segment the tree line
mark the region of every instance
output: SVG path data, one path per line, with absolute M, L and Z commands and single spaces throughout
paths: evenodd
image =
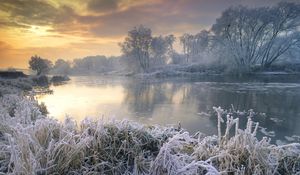
M 120 57 L 107 58 L 104 56 L 92 57 L 88 57 L 81 59 L 75 59 L 72 63 L 60 59 L 56 61 L 53 67 L 56 71 L 60 72 L 66 70 L 71 70 L 71 64 L 73 69 L 80 72 L 89 71 L 111 71 L 126 68 L 135 72 L 151 72 L 152 68 L 173 64 L 187 64 L 200 63 L 204 60 L 210 60 L 211 64 L 224 65 L 232 69 L 240 71 L 250 71 L 254 67 L 258 67 L 261 69 L 267 69 L 275 62 L 279 60 L 295 59 L 299 59 L 300 49 L 300 3 L 281 2 L 276 5 L 271 7 L 266 7 L 250 8 L 242 6 L 231 7 L 225 10 L 222 14 L 210 28 L 195 34 L 190 34 L 186 33 L 177 38 L 173 35 L 161 36 L 153 36 L 151 29 L 142 25 L 135 27 L 129 31 L 123 42 L 119 43 L 122 53 Z M 46 70 L 45 67 L 53 65 L 49 61 L 41 62 L 36 60 L 38 56 L 33 56 L 30 61 L 30 68 L 37 70 L 38 74 Z M 173 46 L 176 41 L 179 42 L 182 48 L 182 52 L 177 52 Z
M 82 58 L 78 58 L 71 61 L 69 61 L 62 59 L 57 59 L 54 63 L 48 59 L 43 58 L 37 55 L 30 57 L 29 64 L 29 68 L 32 70 L 36 71 L 37 75 L 46 74 L 48 73 L 64 75 L 73 74 L 79 74 L 100 73 L 112 71 L 118 69 L 117 66 L 121 64 L 119 63 L 120 59 L 117 57 L 94 56 L 90 56 Z
M 209 30 L 203 30 L 194 35 L 186 33 L 179 37 L 180 45 L 181 43 L 184 58 L 186 63 L 196 62 L 206 57 L 210 58 L 214 57 L 220 63 L 224 63 L 228 65 L 234 65 L 235 68 L 248 71 L 253 66 L 259 66 L 263 68 L 267 68 L 280 58 L 287 57 L 286 53 L 289 51 L 295 51 L 299 50 L 300 32 L 300 3 L 281 2 L 272 7 L 268 7 L 250 8 L 243 6 L 232 7 L 225 10 L 212 26 Z M 174 53 L 172 45 L 175 41 L 175 37 L 171 35 L 171 40 L 166 39 L 170 36 L 165 36 L 165 41 L 163 41 L 164 37 L 160 36 L 163 42 L 156 42 L 158 37 L 151 37 L 151 29 L 139 26 L 128 32 L 128 36 L 126 37 L 124 42 L 120 44 L 124 55 L 130 57 L 136 61 L 145 73 L 148 70 L 152 51 L 153 59 L 162 59 L 167 58 L 167 53 Z M 159 56 L 156 56 L 157 48 L 161 49 Z M 165 43 L 170 44 L 165 48 Z

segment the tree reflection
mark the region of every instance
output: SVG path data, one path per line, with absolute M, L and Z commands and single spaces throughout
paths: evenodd
M 153 82 L 150 80 L 144 80 L 138 81 L 134 80 L 130 80 L 124 85 L 125 93 L 124 103 L 128 104 L 129 110 L 145 117 L 151 117 L 156 107 L 161 105 L 168 104 L 173 104 L 174 102 L 179 103 L 185 103 L 186 99 L 188 96 L 190 88 L 187 87 L 183 84 L 179 84 L 168 82 L 164 83 L 160 82 Z
M 167 105 L 165 114 L 158 114 L 162 117 L 172 117 L 186 123 L 193 128 L 187 128 L 191 131 L 197 131 L 202 129 L 201 127 L 208 124 L 202 123 L 204 119 L 198 120 L 198 125 L 191 125 L 189 120 L 193 120 L 200 112 L 212 112 L 212 106 L 220 106 L 226 109 L 230 109 L 233 105 L 235 109 L 242 111 L 253 109 L 257 112 L 266 114 L 256 118 L 253 120 L 260 122 L 260 126 L 268 128 L 269 131 L 274 130 L 277 138 L 282 138 L 287 135 L 292 135 L 300 132 L 296 125 L 300 122 L 300 110 L 298 107 L 300 103 L 300 93 L 294 88 L 277 87 L 275 84 L 274 87 L 267 87 L 263 84 L 245 84 L 233 83 L 233 84 L 209 82 L 192 82 L 188 80 L 179 82 L 175 81 L 159 82 L 154 82 L 150 80 L 130 80 L 124 85 L 125 95 L 123 103 L 128 105 L 128 109 L 138 117 L 151 117 Z M 212 122 L 211 127 L 214 127 L 216 121 L 214 117 L 207 118 Z M 246 123 L 247 118 L 241 118 L 241 123 Z

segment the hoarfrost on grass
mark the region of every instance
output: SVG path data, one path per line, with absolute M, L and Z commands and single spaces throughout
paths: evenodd
M 180 128 L 153 126 L 146 126 L 135 122 L 114 120 L 106 121 L 102 119 L 86 119 L 78 124 L 71 118 L 66 118 L 65 122 L 61 123 L 54 119 L 43 116 L 33 99 L 12 95 L 4 95 L 0 101 L 0 113 L 1 117 L 0 130 L 0 172 L 6 174 L 109 174 L 214 174 L 226 174 L 230 173 L 241 174 L 300 174 L 300 144 L 296 143 L 278 146 L 270 144 L 270 139 L 266 138 L 259 140 L 255 137 L 259 124 L 252 121 L 253 110 L 246 112 L 248 116 L 247 128 L 243 129 L 239 128 L 239 118 L 235 117 L 239 112 L 233 110 L 227 111 L 220 108 L 214 108 L 218 117 L 218 136 L 205 136 L 200 133 L 192 135 Z M 235 131 L 233 135 L 229 134 L 231 130 Z

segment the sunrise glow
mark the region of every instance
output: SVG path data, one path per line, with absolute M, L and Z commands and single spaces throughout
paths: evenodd
M 172 33 L 178 36 L 186 32 L 195 33 L 202 29 L 208 28 L 221 13 L 221 11 L 236 3 L 233 0 L 227 3 L 223 3 L 215 1 L 197 0 L 180 1 L 162 0 L 148 1 L 144 0 L 140 1 L 130 0 L 94 0 L 84 1 L 80 0 L 72 1 L 66 1 L 50 0 L 46 1 L 34 0 L 23 1 L 19 0 L 2 0 L 0 6 L 0 68 L 13 67 L 28 68 L 27 62 L 30 56 L 37 54 L 47 59 L 54 60 L 61 58 L 69 60 L 95 55 L 117 56 L 121 54 L 120 48 L 117 44 L 122 41 L 129 30 L 133 27 L 137 25 L 143 24 L 152 28 L 154 33 L 161 34 L 168 34 Z M 275 3 L 270 1 L 254 1 L 250 2 L 242 1 L 240 3 L 251 6 L 257 6 Z M 180 47 L 176 48 L 180 51 Z

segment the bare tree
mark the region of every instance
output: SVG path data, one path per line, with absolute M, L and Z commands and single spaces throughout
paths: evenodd
M 187 63 L 189 62 L 189 58 L 191 53 L 190 40 L 192 39 L 192 35 L 186 33 L 184 34 L 180 37 L 180 42 L 183 47 L 183 53 L 184 53 L 186 57 L 186 61 Z
M 268 7 L 255 8 L 251 9 L 241 6 L 230 8 L 223 12 L 222 16 L 218 19 L 211 29 L 217 42 L 222 44 L 224 50 L 230 50 L 231 56 L 238 67 L 249 69 L 251 65 L 259 64 L 263 67 L 268 67 L 290 48 L 300 41 L 299 33 L 300 21 L 300 4 L 281 2 L 277 6 L 266 8 Z
M 124 42 L 120 44 L 123 53 L 128 57 L 133 58 L 140 67 L 142 71 L 147 72 L 149 68 L 150 62 L 150 50 L 152 38 L 152 34 L 151 29 L 145 27 L 141 25 L 138 27 L 134 27 L 134 29 L 128 32 L 128 36 L 126 37 Z
M 210 32 L 206 30 L 202 30 L 201 32 L 194 35 L 189 34 L 185 34 L 180 37 L 180 41 L 182 46 L 183 46 L 183 51 L 186 56 L 186 62 L 193 61 L 192 59 L 194 59 L 195 62 L 195 59 L 199 60 L 201 56 L 202 55 L 210 49 L 208 49 L 210 42 Z

